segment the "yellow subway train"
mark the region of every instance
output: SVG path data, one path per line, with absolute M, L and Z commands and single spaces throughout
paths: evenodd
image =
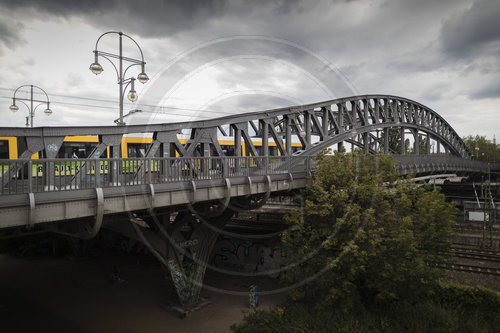
M 59 158 L 86 158 L 92 151 L 99 142 L 98 136 L 66 136 L 57 156 Z M 121 158 L 133 158 L 144 157 L 149 146 L 153 142 L 152 138 L 132 136 L 123 136 L 121 143 Z M 20 144 L 16 137 L 0 137 L 0 159 L 17 159 L 21 150 Z M 230 137 L 220 137 L 219 142 L 225 156 L 234 156 L 234 138 Z M 270 140 L 269 145 L 269 156 L 281 156 L 276 144 Z M 262 145 L 260 139 L 255 139 L 251 141 L 256 148 L 258 153 L 261 153 Z M 301 149 L 301 143 L 292 143 L 292 153 Z M 245 142 L 242 140 L 242 155 L 245 156 L 251 155 L 245 150 Z M 110 147 L 107 147 L 107 153 L 100 156 L 103 158 L 110 158 Z M 189 138 L 179 138 L 180 144 L 186 144 Z M 36 153 L 31 156 L 32 159 L 39 159 L 39 153 Z M 159 157 L 159 153 L 154 157 Z

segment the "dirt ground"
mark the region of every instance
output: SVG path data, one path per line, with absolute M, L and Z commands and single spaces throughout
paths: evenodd
M 90 259 L 71 260 L 64 258 L 41 257 L 17 258 L 6 255 L 0 255 L 0 332 L 5 333 L 16 332 L 107 332 L 230 332 L 230 326 L 234 323 L 241 322 L 246 314 L 250 312 L 248 305 L 248 296 L 233 296 L 229 291 L 247 292 L 250 284 L 257 284 L 260 290 L 274 290 L 279 287 L 276 281 L 270 278 L 229 276 L 209 271 L 206 278 L 206 284 L 226 292 L 203 289 L 202 295 L 212 303 L 202 309 L 192 313 L 183 319 L 168 311 L 162 306 L 168 298 L 169 291 L 165 282 L 161 268 L 153 262 L 142 257 L 130 256 L 123 253 L 106 253 Z M 259 308 L 265 309 L 283 302 L 286 297 L 284 293 L 260 295 Z M 126 281 L 118 284 L 112 284 L 107 280 L 115 265 L 121 269 L 121 277 Z

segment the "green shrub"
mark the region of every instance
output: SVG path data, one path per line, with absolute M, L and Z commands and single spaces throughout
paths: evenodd
M 331 308 L 317 307 L 313 304 L 307 303 L 291 303 L 278 307 L 271 311 L 258 311 L 246 317 L 244 323 L 240 325 L 233 325 L 232 330 L 237 333 L 258 332 L 387 332 L 461 332 L 493 333 L 497 332 L 500 325 L 500 297 L 498 293 L 484 288 L 448 284 L 441 284 L 429 293 L 427 297 L 421 297 L 419 301 L 410 302 L 405 300 L 400 300 L 387 304 L 358 309 L 347 313 L 338 308 Z

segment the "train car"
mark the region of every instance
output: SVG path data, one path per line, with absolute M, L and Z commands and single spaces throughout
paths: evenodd
M 66 136 L 62 145 L 58 153 L 57 158 L 76 158 L 80 159 L 88 157 L 99 142 L 98 136 Z M 145 157 L 148 149 L 153 140 L 148 135 L 141 137 L 136 135 L 134 136 L 123 136 L 121 143 L 121 154 L 122 158 L 138 158 Z M 16 137 L 0 137 L 0 159 L 18 159 L 18 152 L 23 150 L 19 142 Z M 224 156 L 235 156 L 234 137 L 220 137 L 219 142 Z M 271 138 L 269 141 L 269 156 L 279 156 L 281 155 L 275 142 Z M 262 143 L 260 138 L 256 138 L 251 140 L 260 156 L 262 153 Z M 242 140 L 242 156 L 250 156 L 250 152 L 245 146 L 245 142 Z M 179 135 L 179 142 L 185 145 L 188 141 L 188 135 Z M 301 149 L 301 144 L 293 142 L 292 145 L 292 153 Z M 108 147 L 106 153 L 101 155 L 101 158 L 110 158 L 110 147 Z M 32 159 L 39 159 L 39 153 L 36 153 L 31 156 Z M 160 152 L 157 151 L 154 157 L 160 157 Z M 209 156 L 215 155 L 214 152 L 209 152 Z M 199 156 L 204 155 L 199 150 Z
M 17 138 L 13 137 L 0 137 L 0 159 L 17 159 L 18 155 Z
M 93 182 L 99 176 L 101 182 L 109 181 L 108 177 L 111 162 L 107 160 L 97 161 L 93 159 L 90 164 L 85 161 L 99 143 L 99 136 L 66 136 L 56 158 L 65 159 L 54 163 L 54 172 L 60 183 L 72 183 L 76 175 L 80 174 L 84 182 Z M 146 134 L 142 137 L 137 135 L 123 136 L 121 143 L 121 157 L 125 159 L 122 161 L 120 174 L 128 181 L 135 181 L 137 178 L 136 174 L 141 170 L 146 170 L 150 173 L 150 177 L 157 177 L 164 166 L 163 162 L 154 159 L 160 157 L 160 149 L 155 154 L 149 165 L 145 167 L 145 162 L 142 158 L 146 156 L 153 140 L 151 136 Z M 14 179 L 26 179 L 29 174 L 28 165 L 17 166 L 18 152 L 26 150 L 22 145 L 22 141 L 14 137 L 0 137 L 0 159 L 13 161 L 0 163 L 0 179 L 7 177 Z M 217 159 L 206 160 L 196 159 L 180 159 L 169 164 L 173 169 L 177 168 L 182 175 L 187 176 L 196 169 L 196 173 L 208 173 L 221 171 L 221 161 Z M 39 152 L 30 156 L 33 160 L 31 174 L 36 179 L 37 188 L 43 185 L 44 165 L 39 158 Z M 235 155 L 234 137 L 220 137 L 219 142 L 223 156 L 231 157 Z M 268 148 L 270 156 L 281 156 L 276 144 L 270 138 Z M 201 152 L 202 145 L 199 144 L 194 156 L 218 156 L 211 145 L 212 151 Z M 252 159 L 241 161 L 240 167 L 257 167 L 259 162 Z M 258 154 L 262 154 L 262 141 L 258 138 L 254 138 L 252 142 Z M 243 156 L 252 156 L 248 148 L 243 140 L 241 146 Z M 184 145 L 189 141 L 189 136 L 180 134 L 178 138 L 179 142 Z M 301 144 L 293 142 L 292 147 L 292 153 L 301 149 Z M 106 153 L 101 155 L 100 158 L 110 158 L 110 147 L 107 147 Z M 228 159 L 229 166 L 236 166 L 236 160 Z M 176 156 L 180 155 L 176 152 Z

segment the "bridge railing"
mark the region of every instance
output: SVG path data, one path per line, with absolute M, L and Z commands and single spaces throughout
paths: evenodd
M 160 158 L 76 159 L 0 160 L 1 195 L 37 192 L 60 191 L 104 187 L 111 187 L 188 181 L 217 179 L 246 176 L 285 174 L 290 172 L 289 164 L 292 157 L 258 156 L 250 156 L 236 157 L 227 156 L 223 157 L 192 157 Z M 311 164 L 304 162 L 304 167 Z
M 282 174 L 304 171 L 310 172 L 314 164 L 313 157 L 308 156 L 297 165 L 293 163 L 294 156 L 283 157 L 279 156 L 247 156 L 239 157 L 226 156 L 222 157 L 193 157 L 159 158 L 78 159 L 0 160 L 0 195 L 41 192 L 124 186 L 206 180 L 240 177 L 259 176 Z M 487 172 L 489 167 L 493 169 L 499 165 L 488 165 L 487 163 L 450 156 L 414 155 L 395 155 L 394 160 L 400 173 L 404 175 L 430 173 L 444 171 L 467 172 Z
M 444 171 L 467 172 L 487 172 L 489 167 L 493 170 L 495 166 L 493 165 L 488 166 L 488 164 L 484 162 L 475 160 L 465 159 L 460 157 L 444 155 L 445 156 L 435 155 L 394 155 L 393 160 L 397 166 L 399 172 L 404 175 L 409 174 L 416 174 L 437 172 Z

